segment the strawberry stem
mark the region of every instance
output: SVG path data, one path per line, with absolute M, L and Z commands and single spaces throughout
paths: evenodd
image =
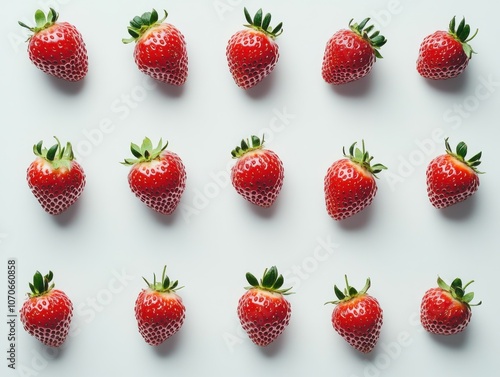
M 467 160 L 466 155 L 468 151 L 468 148 L 466 143 L 462 141 L 458 143 L 456 147 L 455 152 L 453 152 L 451 147 L 448 141 L 449 138 L 445 138 L 445 143 L 446 153 L 451 156 L 455 158 L 459 161 L 465 164 L 472 169 L 475 173 L 480 174 L 484 174 L 484 172 L 479 171 L 477 168 L 481 163 L 482 152 L 477 153 L 472 157 Z
M 127 29 L 129 34 L 131 35 L 131 38 L 123 38 L 122 42 L 126 44 L 136 42 L 150 29 L 154 26 L 161 24 L 169 15 L 165 9 L 163 18 L 159 19 L 158 12 L 154 9 L 151 10 L 153 11 L 144 13 L 140 16 L 135 16 L 130 22 L 130 24 Z
M 125 159 L 121 163 L 124 165 L 131 166 L 137 164 L 137 163 L 150 162 L 154 160 L 159 160 L 162 152 L 166 149 L 168 145 L 168 140 L 164 145 L 161 137 L 158 144 L 156 147 L 153 147 L 152 141 L 147 137 L 145 137 L 140 147 L 137 144 L 131 143 L 130 147 L 131 153 L 137 158 L 133 159 Z
M 244 288 L 248 290 L 251 289 L 256 288 L 271 292 L 280 293 L 284 295 L 292 294 L 292 292 L 289 292 L 292 287 L 281 289 L 284 283 L 284 277 L 279 273 L 275 265 L 269 268 L 266 268 L 260 281 L 252 274 L 249 272 L 246 273 L 246 280 L 251 285 Z
M 236 159 L 242 156 L 247 153 L 255 150 L 262 149 L 264 145 L 264 134 L 261 139 L 253 134 L 249 139 L 242 139 L 241 142 L 240 146 L 235 147 L 231 152 L 232 157 Z
M 272 16 L 270 13 L 266 13 L 263 17 L 263 12 L 261 8 L 256 12 L 253 19 L 250 14 L 246 8 L 244 8 L 244 12 L 245 18 L 248 24 L 243 25 L 245 26 L 261 32 L 265 34 L 269 37 L 273 39 L 277 37 L 283 32 L 282 27 L 283 25 L 281 21 L 274 29 L 270 26 Z
M 468 286 L 474 282 L 474 280 L 470 281 L 462 287 L 462 280 L 459 278 L 454 279 L 450 286 L 445 282 L 438 276 L 437 283 L 438 287 L 451 294 L 452 297 L 458 301 L 464 303 L 469 306 L 478 306 L 482 304 L 482 301 L 471 305 L 471 302 L 474 298 L 474 293 L 470 292 L 466 294 L 465 291 Z
M 162 276 L 161 281 L 158 282 L 156 279 L 156 274 L 153 274 L 153 284 L 149 283 L 143 276 L 143 279 L 151 290 L 164 293 L 174 292 L 184 287 L 178 287 L 178 280 L 172 281 L 170 279 L 166 274 L 166 270 L 167 266 L 165 265 L 162 272 Z
M 376 174 L 388 168 L 383 165 L 378 163 L 379 164 L 370 165 L 373 158 L 365 148 L 364 140 L 362 140 L 362 149 L 355 148 L 357 142 L 355 142 L 350 146 L 349 150 L 349 154 L 346 154 L 344 146 L 343 153 L 345 157 L 349 158 L 352 162 L 357 164 L 369 172 L 375 177 L 378 178 Z
M 37 270 L 33 277 L 33 283 L 29 283 L 31 293 L 27 293 L 30 298 L 37 297 L 41 296 L 50 292 L 54 288 L 55 284 L 53 283 L 51 284 L 53 277 L 52 271 L 50 271 L 44 276 Z
M 359 292 L 353 287 L 349 285 L 348 279 L 346 274 L 345 277 L 346 288 L 342 291 L 334 284 L 334 290 L 336 297 L 337 295 L 337 300 L 331 301 L 326 302 L 325 304 L 338 304 L 342 302 L 348 301 L 360 296 L 365 295 L 371 286 L 371 282 L 370 278 L 367 278 L 365 285 Z
M 374 25 L 371 25 L 365 28 L 370 18 L 366 18 L 358 24 L 356 23 L 352 24 L 353 20 L 352 18 L 349 23 L 349 28 L 356 34 L 362 38 L 369 43 L 372 48 L 376 58 L 383 58 L 379 51 L 380 48 L 385 44 L 386 44 L 387 40 L 378 30 L 369 35 L 374 29 Z
M 455 28 L 455 15 L 449 23 L 449 28 L 448 33 L 455 39 L 462 44 L 464 52 L 469 59 L 471 58 L 473 53 L 476 53 L 469 44 L 468 42 L 472 40 L 478 33 L 478 28 L 475 32 L 470 38 L 469 35 L 471 30 L 469 25 L 465 23 L 465 18 L 464 16 L 456 29 Z

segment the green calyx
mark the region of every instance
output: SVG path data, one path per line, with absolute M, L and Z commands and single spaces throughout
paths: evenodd
M 477 166 L 481 164 L 480 159 L 482 155 L 482 152 L 477 153 L 472 157 L 467 160 L 466 159 L 467 150 L 467 146 L 465 142 L 458 143 L 457 147 L 455 152 L 453 152 L 451 147 L 448 141 L 448 137 L 445 140 L 446 153 L 452 156 L 461 162 L 465 164 L 478 174 L 482 174 L 485 172 L 478 171 Z
M 270 38 L 274 39 L 280 35 L 283 31 L 282 27 L 283 25 L 281 21 L 274 29 L 270 26 L 271 19 L 271 15 L 272 14 L 268 13 L 264 15 L 262 9 L 259 9 L 256 13 L 253 19 L 246 8 L 244 8 L 244 13 L 246 20 L 249 23 L 243 26 L 265 33 Z
M 156 147 L 153 147 L 151 140 L 146 136 L 143 141 L 141 146 L 131 143 L 130 149 L 132 153 L 136 158 L 132 159 L 125 159 L 121 163 L 124 165 L 131 166 L 137 164 L 137 163 L 150 162 L 154 160 L 158 160 L 161 154 L 168 146 L 168 140 L 164 145 L 161 138 Z
M 354 287 L 350 286 L 348 280 L 347 275 L 345 275 L 346 288 L 342 291 L 334 284 L 334 291 L 338 299 L 339 300 L 329 301 L 324 304 L 337 304 L 351 300 L 357 297 L 362 296 L 366 294 L 371 285 L 370 278 L 367 278 L 365 285 L 361 291 L 357 291 Z
M 245 154 L 252 151 L 262 149 L 264 144 L 264 134 L 261 139 L 253 134 L 249 139 L 242 139 L 240 146 L 238 146 L 233 150 L 231 152 L 232 157 L 235 158 L 239 158 Z
M 461 43 L 464 51 L 466 55 L 469 59 L 471 58 L 473 53 L 475 53 L 469 43 L 478 33 L 478 28 L 475 32 L 471 37 L 469 37 L 471 30 L 469 25 L 465 21 L 465 17 L 462 19 L 457 28 L 455 28 L 455 15 L 449 23 L 449 28 L 448 33 L 455 39 Z
M 471 304 L 471 302 L 474 298 L 474 292 L 464 293 L 467 287 L 474 282 L 473 280 L 462 286 L 462 281 L 460 278 L 456 278 L 450 285 L 446 284 L 438 275 L 437 283 L 440 288 L 450 293 L 453 298 L 457 300 L 470 306 L 478 306 L 483 303 L 481 301 L 475 304 Z
M 130 24 L 127 29 L 129 34 L 131 35 L 131 38 L 123 38 L 122 42 L 126 44 L 134 42 L 141 38 L 143 34 L 153 27 L 162 23 L 168 16 L 167 10 L 164 10 L 164 17 L 160 19 L 158 14 L 156 10 L 153 8 L 151 12 L 146 12 L 139 16 L 134 17 L 130 22 Z
M 156 274 L 152 275 L 154 276 L 153 283 L 149 283 L 143 276 L 143 279 L 151 290 L 164 293 L 174 292 L 184 287 L 178 287 L 178 280 L 172 281 L 166 274 L 166 266 L 164 266 L 161 281 L 156 281 Z
M 366 26 L 370 18 L 365 18 L 362 22 L 358 24 L 356 23 L 352 24 L 353 19 L 350 20 L 349 24 L 349 28 L 355 33 L 361 37 L 370 44 L 377 59 L 378 58 L 383 58 L 379 51 L 379 50 L 388 40 L 378 31 L 373 31 L 375 25 Z
M 362 149 L 360 149 L 355 147 L 357 143 L 353 143 L 349 149 L 349 154 L 346 154 L 344 147 L 343 149 L 343 153 L 345 157 L 349 158 L 352 162 L 357 164 L 369 172 L 375 177 L 377 178 L 376 174 L 380 173 L 383 169 L 384 170 L 388 169 L 383 164 L 377 164 L 371 165 L 371 162 L 374 156 L 370 156 L 368 151 L 365 150 L 364 140 L 362 140 Z
M 33 146 L 33 151 L 35 155 L 49 162 L 54 169 L 64 168 L 69 169 L 71 168 L 71 162 L 75 159 L 71 143 L 67 142 L 66 146 L 62 147 L 60 142 L 58 138 L 54 136 L 57 142 L 57 143 L 48 149 L 43 147 L 43 141 L 41 141 L 37 144 Z
M 244 288 L 248 290 L 255 288 L 271 292 L 278 293 L 285 295 L 291 294 L 293 293 L 289 291 L 292 287 L 281 289 L 284 283 L 284 279 L 282 275 L 278 273 L 276 266 L 273 266 L 269 268 L 266 268 L 260 281 L 252 274 L 248 272 L 246 274 L 246 278 L 250 286 Z
M 54 288 L 55 284 L 51 283 L 53 278 L 53 274 L 50 270 L 47 275 L 43 276 L 39 271 L 36 271 L 33 278 L 33 283 L 29 283 L 29 286 L 32 293 L 28 293 L 30 298 L 37 297 L 44 295 L 50 292 Z
M 35 22 L 36 24 L 33 28 L 27 25 L 20 21 L 18 21 L 19 25 L 31 31 L 35 34 L 45 29 L 46 29 L 55 24 L 59 16 L 59 14 L 51 7 L 49 11 L 46 16 L 45 13 L 40 9 L 35 12 Z

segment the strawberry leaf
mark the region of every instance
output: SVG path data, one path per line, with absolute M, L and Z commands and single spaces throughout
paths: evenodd
M 248 272 L 246 274 L 246 279 L 250 285 L 250 286 L 255 287 L 259 286 L 259 282 L 257 278 L 252 274 Z

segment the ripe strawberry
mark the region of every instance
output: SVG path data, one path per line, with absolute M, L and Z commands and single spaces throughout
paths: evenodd
M 477 306 L 482 303 L 470 304 L 474 297 L 474 292 L 465 293 L 465 289 L 474 281 L 471 281 L 462 287 L 462 283 L 461 279 L 457 278 L 452 282 L 451 286 L 447 285 L 439 276 L 437 282 L 438 287 L 432 288 L 426 291 L 422 299 L 421 306 L 421 314 L 420 312 L 422 326 L 431 333 L 441 335 L 452 335 L 463 331 L 469 323 L 472 315 L 471 306 Z
M 268 13 L 263 17 L 262 9 L 259 9 L 254 16 L 253 20 L 245 7 L 244 12 L 248 24 L 243 26 L 248 28 L 237 32 L 231 37 L 227 44 L 226 53 L 229 69 L 236 84 L 243 89 L 248 89 L 256 85 L 272 72 L 276 65 L 279 57 L 279 49 L 275 40 L 282 32 L 282 23 L 280 23 L 273 29 L 270 25 L 272 15 Z
M 131 143 L 131 152 L 137 159 L 126 159 L 121 163 L 132 167 L 128 176 L 129 185 L 133 193 L 144 203 L 152 209 L 162 214 L 170 214 L 175 210 L 179 203 L 182 195 L 185 189 L 186 181 L 186 175 L 185 168 L 182 161 L 178 155 L 172 152 L 166 150 L 168 142 L 164 145 L 161 138 L 156 148 L 154 149 L 150 139 L 146 137 L 141 146 Z
M 59 15 L 52 7 L 46 16 L 43 11 L 39 10 L 35 12 L 36 27 L 32 27 L 28 26 L 22 22 L 18 22 L 21 26 L 30 30 L 34 34 L 29 37 L 28 49 L 29 57 L 36 67 L 48 74 L 69 81 L 78 81 L 83 79 L 86 75 L 88 71 L 88 59 L 86 47 L 81 34 L 74 25 L 66 22 L 57 22 Z
M 163 270 L 161 282 L 156 282 L 156 275 L 154 275 L 153 285 L 143 278 L 148 286 L 148 288 L 141 291 L 138 296 L 135 303 L 135 315 L 140 333 L 149 345 L 155 346 L 160 344 L 179 331 L 184 322 L 185 316 L 185 308 L 180 297 L 175 292 L 183 287 L 178 287 L 178 280 L 172 282 L 166 274 L 166 265 Z
M 264 270 L 263 278 L 259 281 L 250 273 L 246 273 L 246 278 L 250 286 L 245 288 L 248 291 L 239 299 L 237 311 L 240 322 L 243 328 L 247 333 L 252 342 L 259 346 L 263 347 L 268 345 L 272 342 L 284 331 L 290 320 L 291 314 L 291 306 L 284 296 L 291 293 L 290 288 L 280 289 L 285 281 L 282 275 L 279 275 L 276 266 Z
M 74 204 L 81 195 L 85 186 L 86 181 L 85 174 L 82 167 L 74 160 L 74 156 L 71 144 L 67 142 L 66 147 L 62 147 L 59 141 L 56 137 L 57 143 L 49 149 L 43 148 L 41 141 L 33 147 L 33 152 L 37 157 L 30 165 L 27 171 L 27 182 L 32 192 L 46 212 L 53 215 L 58 215 Z
M 365 353 L 371 352 L 375 346 L 379 338 L 383 321 L 383 312 L 377 300 L 366 293 L 371 286 L 369 277 L 363 289 L 359 292 L 348 284 L 347 276 L 345 276 L 346 288 L 343 292 L 334 285 L 334 290 L 338 300 L 329 302 L 337 305 L 333 310 L 331 319 L 334 329 L 353 347 L 359 351 Z
M 238 159 L 236 163 L 231 170 L 231 177 L 232 183 L 237 192 L 247 200 L 252 203 L 262 207 L 270 207 L 275 201 L 283 185 L 284 173 L 283 163 L 275 152 L 263 148 L 264 142 L 264 137 L 260 140 L 257 136 L 253 135 L 250 140 L 241 140 L 241 146 L 236 147 L 231 153 L 234 159 Z
M 336 32 L 328 41 L 325 49 L 322 67 L 322 74 L 323 78 L 327 83 L 337 85 L 343 84 L 360 79 L 368 74 L 371 70 L 376 58 L 382 58 L 379 50 L 387 41 L 385 37 L 381 35 L 376 31 L 369 35 L 373 31 L 374 25 L 365 27 L 370 18 L 366 18 L 360 24 L 349 22 L 349 29 L 343 29 Z
M 53 274 L 50 270 L 47 275 L 43 276 L 37 271 L 34 276 L 33 283 L 29 284 L 31 291 L 28 295 L 28 299 L 24 302 L 20 311 L 20 319 L 26 331 L 47 346 L 58 347 L 62 345 L 66 339 L 69 332 L 73 309 L 72 302 L 64 292 L 60 290 L 54 289 L 54 283 L 50 284 L 53 278 Z
M 478 171 L 476 167 L 481 163 L 480 158 L 483 153 L 479 152 L 468 160 L 464 160 L 467 153 L 467 146 L 464 142 L 460 142 L 456 148 L 456 153 L 453 153 L 447 139 L 445 139 L 446 153 L 435 158 L 429 163 L 426 173 L 427 181 L 427 190 L 428 196 L 433 206 L 439 209 L 444 208 L 465 200 L 476 192 L 479 186 L 479 179 L 478 174 L 483 173 Z
M 450 22 L 448 31 L 437 31 L 425 38 L 421 44 L 417 61 L 417 70 L 421 76 L 429 79 L 438 80 L 442 80 L 455 77 L 462 73 L 466 68 L 474 52 L 472 48 L 468 43 L 477 35 L 478 29 L 469 39 L 470 27 L 465 21 L 464 17 L 455 31 L 455 16 Z
M 343 148 L 345 159 L 341 159 L 333 163 L 328 170 L 324 180 L 324 187 L 326 206 L 328 214 L 335 220 L 342 220 L 351 216 L 359 212 L 371 204 L 377 192 L 377 186 L 375 180 L 376 174 L 387 168 L 381 164 L 369 165 L 373 158 L 365 149 L 364 140 L 362 143 L 362 150 L 355 148 L 356 143 L 352 144 L 347 156 Z
M 134 57 L 136 63 L 140 71 L 159 81 L 169 84 L 179 86 L 183 85 L 187 79 L 188 71 L 188 59 L 185 39 L 183 35 L 176 27 L 171 24 L 162 22 L 168 17 L 167 11 L 164 11 L 164 16 L 160 21 L 157 11 L 153 9 L 152 12 L 146 12 L 141 17 L 137 16 L 132 19 L 128 28 L 131 38 L 126 39 L 122 39 L 122 43 L 128 43 L 135 42 Z

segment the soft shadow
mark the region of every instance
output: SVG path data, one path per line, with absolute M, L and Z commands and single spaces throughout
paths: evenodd
M 182 97 L 183 93 L 185 92 L 187 83 L 184 84 L 180 86 L 173 85 L 158 81 L 156 81 L 157 83 L 157 90 L 163 95 L 170 98 L 178 98 Z
M 456 349 L 464 348 L 466 344 L 469 337 L 467 332 L 469 331 L 465 330 L 460 333 L 452 335 L 445 335 L 429 334 L 430 337 L 437 343 L 445 347 Z
M 247 95 L 251 98 L 256 99 L 260 99 L 266 97 L 270 93 L 272 89 L 275 85 L 277 74 L 273 71 L 266 77 L 260 82 L 253 87 L 248 89 L 243 89 L 246 95 Z
M 180 213 L 180 209 L 179 206 L 175 209 L 173 213 L 169 214 L 164 214 L 157 212 L 150 208 L 146 206 L 145 209 L 146 210 L 154 217 L 155 221 L 165 226 L 172 226 L 176 221 Z
M 446 93 L 457 93 L 462 91 L 466 88 L 469 81 L 469 75 L 466 69 L 466 71 L 454 78 L 443 80 L 437 80 L 427 79 L 423 78 L 429 86 L 436 90 Z
M 172 336 L 166 340 L 166 341 L 161 344 L 157 346 L 153 346 L 155 353 L 160 357 L 164 357 L 171 356 L 177 352 L 181 340 L 179 332 L 178 332 Z
M 476 194 L 463 201 L 448 207 L 439 210 L 441 215 L 450 220 L 457 221 L 465 221 L 469 219 L 473 214 L 477 206 Z
M 48 75 L 46 74 L 47 78 L 52 86 L 56 88 L 59 91 L 67 95 L 75 96 L 79 94 L 83 89 L 86 84 L 86 80 L 85 78 L 77 82 L 73 82 L 58 78 L 54 76 Z
M 274 356 L 281 352 L 285 345 L 287 335 L 285 330 L 276 340 L 275 340 L 267 346 L 264 347 L 258 346 L 259 350 L 264 356 L 269 357 L 276 357 Z
M 249 202 L 247 202 L 247 204 L 250 208 L 252 212 L 261 218 L 265 219 L 269 219 L 274 217 L 278 210 L 279 204 L 280 201 L 278 196 L 276 201 L 269 207 L 262 207 Z
M 340 227 L 348 231 L 357 230 L 366 227 L 373 215 L 373 203 L 361 211 L 354 215 L 341 221 L 336 221 L 339 223 Z
M 75 219 L 80 211 L 81 206 L 81 202 L 85 199 L 81 197 L 76 201 L 76 202 L 59 215 L 52 215 L 52 216 L 54 220 L 59 226 L 64 227 L 68 226 L 75 221 Z
M 367 95 L 373 86 L 373 77 L 371 72 L 368 75 L 360 79 L 345 84 L 337 85 L 330 84 L 333 91 L 337 94 L 348 97 L 361 97 Z

